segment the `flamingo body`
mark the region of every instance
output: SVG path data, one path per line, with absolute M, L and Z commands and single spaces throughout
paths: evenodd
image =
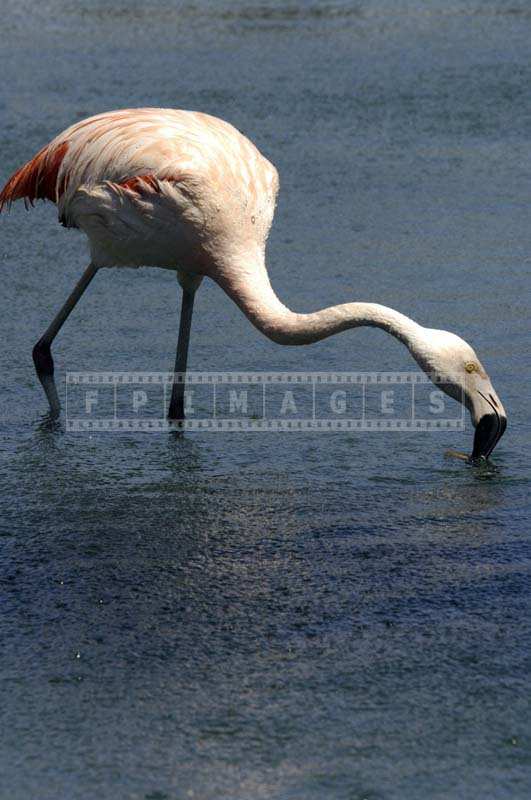
M 263 251 L 273 217 L 278 185 L 277 171 L 245 136 L 228 123 L 203 113 L 178 110 L 142 108 L 104 113 L 76 123 L 60 134 L 11 177 L 0 195 L 0 207 L 22 198 L 31 205 L 37 199 L 47 199 L 57 203 L 60 221 L 67 227 L 77 227 L 85 232 L 90 242 L 92 261 L 98 267 L 121 266 L 156 266 L 209 275 L 211 264 L 223 257 L 226 261 L 239 252 Z

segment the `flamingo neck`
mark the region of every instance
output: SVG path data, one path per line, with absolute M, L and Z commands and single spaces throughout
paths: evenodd
M 297 313 L 292 311 L 281 302 L 273 290 L 264 263 L 258 271 L 255 263 L 251 268 L 241 267 L 235 268 L 233 263 L 229 269 L 218 269 L 214 279 L 240 308 L 254 326 L 270 339 L 283 345 L 303 345 L 312 343 L 352 328 L 367 326 L 380 328 L 404 344 L 415 358 L 425 329 L 408 317 L 388 307 L 374 303 L 356 302 L 341 304 L 310 313 Z

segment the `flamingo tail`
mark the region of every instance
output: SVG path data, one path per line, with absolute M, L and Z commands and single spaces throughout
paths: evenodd
M 64 186 L 59 185 L 59 172 L 64 158 L 68 149 L 68 144 L 64 142 L 55 147 L 48 145 L 40 150 L 32 159 L 17 170 L 9 179 L 0 193 L 0 213 L 5 206 L 10 207 L 13 202 L 20 199 L 24 199 L 26 208 L 33 206 L 36 199 L 50 200 L 55 203 L 64 190 Z

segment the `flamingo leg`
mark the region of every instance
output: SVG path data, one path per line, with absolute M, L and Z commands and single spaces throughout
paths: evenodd
M 33 348 L 33 359 L 38 377 L 42 385 L 49 403 L 51 414 L 57 417 L 60 411 L 60 403 L 54 379 L 54 364 L 51 352 L 51 345 L 61 328 L 96 273 L 98 269 L 91 263 L 86 269 L 71 293 L 43 335 Z
M 185 388 L 184 377 L 187 367 L 188 353 L 192 318 L 195 293 L 195 289 L 183 287 L 181 312 L 178 341 L 174 371 L 176 375 L 181 374 L 183 379 L 181 382 L 174 381 L 168 411 L 168 420 L 180 423 L 184 422 L 185 417 L 184 410 L 184 399 Z

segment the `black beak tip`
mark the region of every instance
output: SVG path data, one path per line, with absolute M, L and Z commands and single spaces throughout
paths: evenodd
M 491 454 L 497 444 L 505 431 L 507 424 L 506 417 L 495 413 L 489 413 L 481 417 L 477 425 L 474 438 L 473 451 L 471 456 L 471 460 L 487 459 Z

